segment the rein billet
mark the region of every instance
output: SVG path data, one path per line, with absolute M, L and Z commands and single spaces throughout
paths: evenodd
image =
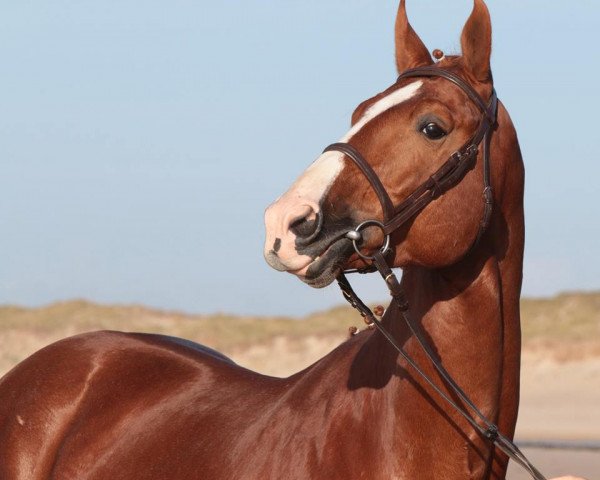
M 468 170 L 475 166 L 479 145 L 483 145 L 483 187 L 484 210 L 477 235 L 471 248 L 477 244 L 489 225 L 493 203 L 490 175 L 490 144 L 491 134 L 496 124 L 497 102 L 496 93 L 494 89 L 487 104 L 470 85 L 454 73 L 435 67 L 424 67 L 404 71 L 397 80 L 415 77 L 442 77 L 457 85 L 481 111 L 483 115 L 476 133 L 435 172 L 400 204 L 395 206 L 378 176 L 357 149 L 346 143 L 335 143 L 327 147 L 323 152 L 334 151 L 343 153 L 353 161 L 370 183 L 382 206 L 384 221 L 372 220 L 364 221 L 346 234 L 359 257 L 371 264 L 364 270 L 348 270 L 338 275 L 337 281 L 345 299 L 358 311 L 368 324 L 374 326 L 413 369 L 435 392 L 476 430 L 522 467 L 536 480 L 546 480 L 543 474 L 533 465 L 516 445 L 499 431 L 498 427 L 481 412 L 442 365 L 418 325 L 411 316 L 408 302 L 400 283 L 385 258 L 385 254 L 389 251 L 391 233 L 419 214 L 427 205 L 460 182 Z M 439 374 L 450 388 L 470 410 L 472 415 L 449 397 L 419 366 L 403 349 L 366 304 L 354 292 L 345 274 L 357 272 L 371 272 L 377 270 L 387 285 L 392 300 L 383 317 L 395 307 L 399 310 L 407 326 Z M 378 227 L 383 233 L 383 244 L 372 256 L 361 252 L 362 229 Z

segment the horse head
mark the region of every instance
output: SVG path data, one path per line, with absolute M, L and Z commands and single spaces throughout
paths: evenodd
M 390 265 L 402 268 L 413 264 L 435 269 L 455 263 L 471 248 L 479 233 L 486 206 L 482 198 L 485 174 L 482 159 L 485 144 L 479 141 L 477 157 L 461 175 L 457 182 L 441 194 L 433 188 L 427 194 L 432 196 L 432 202 L 391 232 L 384 232 L 373 223 L 360 232 L 359 251 L 353 247 L 353 236 L 347 233 L 365 221 L 373 219 L 385 224 L 385 206 L 368 175 L 343 151 L 335 150 L 322 153 L 282 196 L 267 208 L 265 216 L 266 230 L 265 258 L 273 268 L 295 274 L 310 286 L 323 287 L 331 283 L 343 269 L 365 267 L 360 251 L 367 255 L 383 246 L 385 234 L 390 233 L 391 247 L 388 258 Z M 463 29 L 461 37 L 462 55 L 441 57 L 435 63 L 426 47 L 408 22 L 404 0 L 399 5 L 395 28 L 396 62 L 400 77 L 393 85 L 359 105 L 353 112 L 350 130 L 339 140 L 360 153 L 387 193 L 392 209 L 396 210 L 437 171 L 476 134 L 482 121 L 481 107 L 464 89 L 469 88 L 487 103 L 493 94 L 492 76 L 490 68 L 491 40 L 491 25 L 489 12 L 483 0 L 475 0 L 473 10 Z M 492 149 L 494 160 L 503 154 L 498 150 L 518 147 L 513 127 L 503 107 L 499 105 L 497 114 L 500 122 L 490 121 L 489 130 L 506 130 L 495 134 Z M 494 197 L 502 196 L 502 172 L 494 165 Z M 468 84 L 465 88 L 436 74 L 437 70 L 447 72 Z M 415 69 L 428 70 L 433 74 L 411 76 L 402 74 Z

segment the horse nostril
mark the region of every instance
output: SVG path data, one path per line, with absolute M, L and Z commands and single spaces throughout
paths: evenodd
M 307 244 L 314 240 L 321 230 L 323 221 L 323 217 L 321 212 L 311 212 L 311 215 L 297 219 L 290 224 L 289 229 L 296 237 L 298 243 Z

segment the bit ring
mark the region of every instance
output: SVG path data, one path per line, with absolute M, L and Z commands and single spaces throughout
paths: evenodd
M 385 229 L 384 224 L 376 220 L 368 220 L 359 224 L 355 229 L 348 232 L 347 236 L 351 241 L 356 252 L 362 259 L 371 261 L 374 260 L 375 256 L 367 255 L 362 253 L 357 243 L 358 241 L 362 240 L 361 230 L 371 227 L 379 227 L 384 235 L 384 242 L 380 250 L 381 254 L 385 254 L 390 246 L 390 235 L 385 233 Z

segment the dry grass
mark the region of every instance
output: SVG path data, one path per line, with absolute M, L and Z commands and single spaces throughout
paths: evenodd
M 32 309 L 12 306 L 0 307 L 0 375 L 24 358 L 45 345 L 64 337 L 88 331 L 99 330 L 144 331 L 178 336 L 211 346 L 230 355 L 235 359 L 249 367 L 275 374 L 281 374 L 306 365 L 320 357 L 346 337 L 349 325 L 360 325 L 360 320 L 350 307 L 338 307 L 325 312 L 320 312 L 299 320 L 282 317 L 245 317 L 226 315 L 188 315 L 176 312 L 162 311 L 139 306 L 118 306 L 98 305 L 81 299 Z M 524 348 L 538 352 L 543 351 L 559 361 L 600 355 L 600 293 L 571 293 L 548 299 L 526 299 L 522 301 Z M 269 358 L 282 359 L 276 367 L 270 365 Z
M 274 347 L 282 352 L 296 351 L 296 357 L 300 357 L 299 347 L 307 342 L 317 341 L 324 346 L 316 350 L 330 349 L 345 337 L 348 326 L 357 322 L 356 314 L 348 308 L 337 308 L 298 320 L 281 317 L 255 317 L 218 314 L 212 315 L 187 315 L 182 313 L 157 310 L 141 306 L 119 306 L 101 305 L 83 300 L 62 302 L 39 308 L 26 308 L 11 306 L 0 307 L 0 375 L 38 349 L 62 338 L 84 332 L 100 330 L 141 331 L 177 336 L 210 346 L 232 356 L 237 360 L 243 360 L 247 352 L 254 361 L 241 362 L 250 367 L 259 368 L 261 362 L 259 352 L 265 350 L 266 346 L 278 342 Z
M 530 351 L 541 352 L 557 360 L 579 360 L 600 356 L 600 293 L 566 293 L 547 299 L 524 299 L 521 303 L 523 337 L 525 348 Z

